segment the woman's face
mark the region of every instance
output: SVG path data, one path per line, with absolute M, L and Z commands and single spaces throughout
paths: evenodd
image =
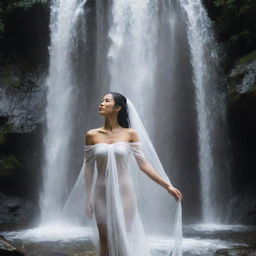
M 114 107 L 115 103 L 114 99 L 113 98 L 112 94 L 106 94 L 101 100 L 101 102 L 99 106 L 99 113 L 100 115 L 107 116 L 113 114 L 113 112 L 118 112 L 118 106 Z

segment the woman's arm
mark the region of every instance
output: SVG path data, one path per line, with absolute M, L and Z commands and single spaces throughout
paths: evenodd
M 167 181 L 160 176 L 159 174 L 150 164 L 145 158 L 143 152 L 139 152 L 137 153 L 139 154 L 135 153 L 136 156 L 135 157 L 138 165 L 140 169 L 141 170 L 153 180 L 163 187 L 164 188 L 177 199 L 182 199 L 182 195 L 180 191 L 173 186 Z M 133 129 L 132 128 L 131 137 L 131 141 L 134 142 L 139 142 L 139 138 L 137 132 Z
M 84 172 L 85 186 L 87 198 L 87 202 L 86 209 L 88 216 L 92 218 L 93 216 L 93 201 L 92 188 L 94 172 L 94 158 L 93 153 L 85 150 L 85 168 Z M 92 136 L 91 131 L 88 131 L 85 136 L 85 145 L 91 145 L 92 143 Z
M 153 180 L 166 189 L 168 189 L 168 187 L 172 186 L 171 184 L 161 177 L 149 163 L 145 160 L 136 158 L 137 160 L 138 165 L 140 169 L 141 170 Z
M 92 154 L 85 151 L 85 167 L 84 174 L 86 190 L 86 193 L 88 197 L 88 201 L 91 197 L 91 191 L 93 180 L 94 165 L 93 156 Z M 91 145 L 92 141 L 92 135 L 90 131 L 88 131 L 85 136 L 85 145 Z
M 85 180 L 85 184 L 86 194 L 88 198 L 88 200 L 92 199 L 91 194 L 92 191 L 91 191 L 93 180 L 93 172 L 94 170 L 93 165 L 89 164 L 88 165 L 88 161 L 85 166 L 84 176 Z

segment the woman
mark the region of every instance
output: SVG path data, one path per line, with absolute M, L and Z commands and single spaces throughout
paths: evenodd
M 169 202 L 165 197 L 167 191 L 177 201 L 182 200 L 182 195 L 180 191 L 172 185 L 164 171 L 142 124 L 139 119 L 135 109 L 131 102 L 121 94 L 116 92 L 110 92 L 103 97 L 99 106 L 99 114 L 105 117 L 105 122 L 103 127 L 90 130 L 85 134 L 85 184 L 87 200 L 86 207 L 87 216 L 96 220 L 99 234 L 100 244 L 100 256 L 126 256 L 139 255 L 144 256 L 151 255 L 150 246 L 147 242 L 147 234 L 160 233 L 164 234 L 165 226 L 161 221 L 161 215 L 166 217 L 165 212 L 171 213 L 173 223 L 172 227 L 174 239 L 181 234 L 176 234 L 177 225 L 181 225 L 180 213 L 174 205 L 171 209 L 167 209 L 163 201 Z M 169 252 L 156 252 L 152 255 L 166 255 L 171 252 L 181 255 L 176 242 L 172 247 L 172 249 L 168 248 Z M 129 159 L 130 152 L 135 157 L 137 166 L 144 174 L 139 174 L 139 171 L 135 171 L 135 166 L 129 168 L 130 158 Z M 157 188 L 146 180 L 144 173 L 157 184 Z M 150 160 L 154 163 L 158 163 L 157 170 L 147 161 Z M 133 127 L 137 126 L 137 129 L 130 127 L 130 114 L 133 119 Z M 160 186 L 165 189 L 165 192 L 159 188 Z M 150 192 L 152 192 L 151 197 L 148 197 Z M 152 229 L 148 228 L 152 223 Z M 157 209 L 158 204 L 161 210 Z M 151 202 L 154 197 L 155 202 Z M 93 181 L 96 176 L 95 184 Z M 156 216 L 153 220 L 152 216 Z

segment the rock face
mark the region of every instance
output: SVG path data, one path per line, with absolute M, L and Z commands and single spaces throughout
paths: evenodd
M 5 236 L 0 235 L 0 256 L 24 256 L 25 254 L 26 253 L 22 250 L 17 248 L 7 240 L 3 237 Z
M 44 109 L 46 97 L 46 92 L 44 84 L 45 71 L 30 66 L 17 60 L 16 64 L 6 61 L 0 68 L 0 229 L 15 229 L 23 226 L 27 226 L 34 221 L 39 212 L 37 203 L 38 193 L 40 183 L 41 171 L 40 166 L 42 142 L 41 127 L 44 122 Z
M 50 38 L 49 27 L 49 20 L 50 10 L 48 4 L 32 3 L 34 1 L 27 1 L 28 8 L 14 8 L 14 1 L 9 1 L 1 5 L 1 11 L 5 14 L 4 23 L 4 31 L 0 36 L 0 117 L 4 117 L 8 118 L 8 123 L 11 124 L 12 132 L 22 133 L 34 131 L 38 124 L 42 122 L 44 118 L 45 97 L 46 93 L 44 84 L 44 79 L 46 75 L 48 64 L 48 47 Z
M 240 248 L 224 249 L 218 249 L 214 254 L 214 256 L 256 256 L 256 248 L 254 247 L 250 247 L 248 248 Z
M 42 70 L 30 67 L 18 61 L 14 64 L 6 62 L 0 69 L 0 194 L 0 199 L 1 203 L 0 208 L 0 227 L 14 227 L 25 225 L 32 219 L 38 207 L 31 202 L 37 200 L 41 174 L 40 166 L 42 142 L 41 127 L 44 121 L 44 110 L 46 95 L 45 87 L 43 83 L 45 74 Z
M 26 10 L 23 8 L 15 8 L 8 12 L 5 8 L 11 1 L 1 4 L 1 10 L 5 15 L 4 23 L 5 27 L 4 32 L 0 34 L 0 228 L 16 229 L 20 226 L 26 226 L 35 220 L 35 215 L 38 215 L 38 193 L 40 189 L 41 179 L 42 142 L 45 119 L 46 87 L 44 83 L 47 74 L 48 60 L 49 30 L 49 17 L 50 11 L 47 5 L 35 4 Z
M 228 84 L 228 90 L 230 95 L 235 94 L 240 95 L 246 93 L 254 93 L 256 90 L 256 51 L 255 51 L 240 59 L 240 60 L 234 67 L 231 71 L 229 76 L 228 79 L 229 83 Z
M 26 199 L 22 199 L 17 197 L 4 195 L 5 194 L 0 193 L 0 228 L 3 229 L 13 229 L 21 227 L 27 227 L 35 221 L 38 215 L 39 211 L 37 204 L 30 200 Z
M 255 225 L 256 221 L 256 199 L 253 193 L 247 193 L 243 192 L 245 193 L 238 193 L 234 196 L 230 202 L 229 208 L 231 213 L 230 220 L 231 223 L 242 223 L 248 225 Z
M 232 182 L 234 193 L 230 206 L 231 212 L 230 220 L 235 223 L 254 224 L 256 223 L 256 202 L 253 196 L 256 192 L 256 188 L 254 183 L 256 166 L 255 159 L 256 137 L 255 133 L 256 127 L 256 51 L 253 52 L 241 58 L 233 67 L 228 77 L 227 82 L 228 98 L 227 96 L 228 110 L 228 115 L 229 129 L 232 143 L 233 157 Z
M 33 132 L 36 128 L 37 124 L 42 123 L 44 119 L 44 107 L 46 103 L 46 92 L 44 84 L 44 79 L 45 75 L 38 70 L 33 73 L 31 72 L 23 73 L 21 69 L 17 66 L 9 64 L 1 68 L 0 75 L 0 116 L 8 118 L 8 123 L 12 128 L 12 132 L 22 133 L 27 132 Z

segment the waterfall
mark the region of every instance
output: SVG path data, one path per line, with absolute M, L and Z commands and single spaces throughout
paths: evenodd
M 111 21 L 109 35 L 111 42 L 108 54 L 108 63 L 110 75 L 110 89 L 116 91 L 122 91 L 125 95 L 129 95 L 139 108 L 142 116 L 145 120 L 146 125 L 152 129 L 154 128 L 153 122 L 150 122 L 150 112 L 152 112 L 152 104 L 145 104 L 145 102 L 141 101 L 141 95 L 147 101 L 152 101 L 154 92 L 156 61 L 157 54 L 156 49 L 158 25 L 157 0 L 147 0 L 141 1 L 133 0 L 129 1 L 123 0 L 113 0 L 111 8 Z
M 50 58 L 50 63 L 48 75 L 46 82 L 47 90 L 46 121 L 46 130 L 44 142 L 43 188 L 40 194 L 41 222 L 45 223 L 52 220 L 55 220 L 60 217 L 62 206 L 68 194 L 68 185 L 67 175 L 69 171 L 70 153 L 69 143 L 73 132 L 73 128 L 74 90 L 76 81 L 73 76 L 72 55 L 76 47 L 77 25 L 78 19 L 82 12 L 85 1 L 75 0 L 68 0 L 64 1 L 53 1 L 51 5 L 51 19 L 50 23 L 51 37 L 51 44 L 49 48 Z
M 74 137 L 78 138 L 79 128 L 75 124 L 74 116 L 84 116 L 84 111 L 74 113 L 77 106 L 75 89 L 87 95 L 82 97 L 90 110 L 86 112 L 85 125 L 88 129 L 95 128 L 94 124 L 99 124 L 96 107 L 104 93 L 110 90 L 121 92 L 134 102 L 159 154 L 161 160 L 174 185 L 179 188 L 179 184 L 184 184 L 184 190 L 193 188 L 193 193 L 187 193 L 189 208 L 195 207 L 195 191 L 199 189 L 201 197 L 203 222 L 221 222 L 225 213 L 223 207 L 230 195 L 228 152 L 228 139 L 226 134 L 225 105 L 225 95 L 222 89 L 217 47 L 210 21 L 204 8 L 199 0 L 188 1 L 160 0 L 96 0 L 85 6 L 86 0 L 67 0 L 65 1 L 53 1 L 51 7 L 51 36 L 49 73 L 46 82 L 48 90 L 46 112 L 46 130 L 44 144 L 43 187 L 40 195 L 41 217 L 42 223 L 59 218 L 63 212 L 63 206 L 67 201 L 71 187 L 68 178 L 73 171 L 70 167 L 75 160 L 70 157 L 70 142 Z M 90 24 L 89 31 L 80 33 L 79 19 L 86 8 L 87 13 L 81 23 Z M 82 40 L 83 55 L 77 44 L 78 36 L 84 36 L 91 40 Z M 79 55 L 81 63 L 74 63 L 73 55 Z M 200 185 L 196 183 L 195 174 L 200 171 Z M 197 186 L 190 186 L 192 178 Z M 86 90 L 80 87 L 84 85 L 87 78 Z M 92 65 L 88 60 L 93 60 Z
M 111 40 L 110 48 L 108 52 L 108 61 L 110 73 L 110 89 L 121 91 L 132 98 L 136 103 L 145 122 L 151 134 L 162 128 L 155 121 L 151 116 L 158 98 L 154 96 L 163 82 L 157 73 L 161 62 L 161 68 L 168 65 L 174 77 L 176 72 L 177 65 L 160 61 L 158 48 L 160 44 L 165 50 L 165 54 L 170 56 L 169 63 L 177 63 L 179 57 L 176 53 L 182 51 L 177 42 L 177 35 L 183 27 L 179 24 L 183 19 L 178 19 L 177 15 L 182 13 L 173 1 L 136 1 L 114 0 L 111 7 L 111 20 L 109 36 Z M 222 222 L 224 213 L 222 209 L 229 198 L 231 192 L 229 172 L 230 168 L 228 161 L 228 140 L 226 131 L 225 106 L 225 94 L 221 90 L 221 73 L 219 69 L 218 48 L 210 21 L 200 0 L 195 1 L 181 0 L 180 7 L 185 11 L 186 19 L 186 30 L 190 53 L 193 74 L 191 78 L 195 87 L 195 103 L 197 112 L 198 150 L 198 154 L 200 177 L 200 191 L 203 222 Z M 173 87 L 183 81 L 177 78 L 171 78 L 168 87 L 169 93 L 175 91 Z M 164 40 L 169 39 L 169 45 L 164 45 L 159 39 L 160 33 L 164 34 Z M 169 154 L 174 151 L 173 147 L 163 146 Z M 163 19 L 169 20 L 169 28 L 163 26 Z M 173 156 L 170 165 L 176 163 Z M 173 120 L 178 113 L 173 113 Z M 156 111 L 155 115 L 160 115 Z
M 230 171 L 228 151 L 229 140 L 227 136 L 226 127 L 225 96 L 221 89 L 221 83 L 219 65 L 218 47 L 215 39 L 211 23 L 203 6 L 200 0 L 181 0 L 180 3 L 186 14 L 187 18 L 187 32 L 191 55 L 191 63 L 193 67 L 193 82 L 195 86 L 196 94 L 196 105 L 198 117 L 199 162 L 199 166 L 201 182 L 201 194 L 203 222 L 208 223 L 221 223 L 223 220 L 220 211 L 230 199 L 231 188 L 229 175 Z M 222 161 L 222 166 L 218 166 L 220 161 Z M 216 158 L 218 153 L 220 159 Z

